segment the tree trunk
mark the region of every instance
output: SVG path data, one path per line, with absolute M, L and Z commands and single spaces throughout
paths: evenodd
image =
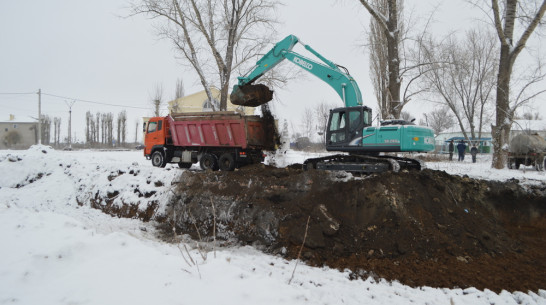
M 502 148 L 507 144 L 509 136 L 510 127 L 512 119 L 509 115 L 510 113 L 510 80 L 513 63 L 510 52 L 510 45 L 504 43 L 501 47 L 501 51 L 497 81 L 496 116 L 495 126 L 492 126 L 492 136 L 494 152 L 493 151 L 492 167 L 499 169 L 505 168 L 506 160 L 506 150 Z
M 389 86 L 388 86 L 390 102 L 391 102 L 390 109 L 390 114 L 398 119 L 402 111 L 400 96 L 400 92 L 401 84 L 399 76 L 400 76 L 400 70 L 399 49 L 398 51 L 399 43 L 398 15 L 397 0 L 389 0 L 388 2 L 389 10 L 388 8 L 389 18 L 387 25 L 386 33 L 388 48 L 388 70 Z

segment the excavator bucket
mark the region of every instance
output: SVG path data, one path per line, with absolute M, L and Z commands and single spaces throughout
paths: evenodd
M 230 100 L 232 104 L 244 106 L 255 107 L 265 104 L 273 99 L 273 91 L 266 86 L 262 84 L 255 85 L 251 85 L 235 86 L 234 89 L 230 95 Z

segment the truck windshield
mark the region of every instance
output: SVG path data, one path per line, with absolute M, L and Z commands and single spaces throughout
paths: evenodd
M 148 125 L 148 133 L 155 132 L 157 129 L 157 122 L 149 122 Z

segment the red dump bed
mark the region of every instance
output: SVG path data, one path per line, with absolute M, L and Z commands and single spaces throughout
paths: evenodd
M 263 119 L 258 116 L 245 116 L 229 112 L 208 112 L 206 113 L 174 114 L 168 117 L 169 125 L 172 142 L 175 146 L 193 146 L 216 147 L 237 147 L 242 149 L 253 148 L 267 148 L 269 144 L 266 137 Z

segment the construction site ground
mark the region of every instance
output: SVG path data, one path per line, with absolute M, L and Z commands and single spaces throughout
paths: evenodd
M 189 234 L 197 240 L 256 245 L 265 251 L 291 259 L 299 258 L 311 265 L 351 270 L 353 278 L 377 277 L 416 287 L 421 286 L 489 289 L 495 291 L 535 291 L 546 288 L 546 186 L 544 182 L 523 186 L 516 180 L 501 182 L 478 180 L 434 170 L 387 173 L 358 177 L 343 172 L 303 171 L 298 164 L 283 169 L 260 164 L 244 167 L 233 172 L 184 171 L 174 189 L 175 196 L 168 206 L 166 215 L 157 218 L 167 239 L 172 238 L 172 226 L 176 227 L 178 234 Z

